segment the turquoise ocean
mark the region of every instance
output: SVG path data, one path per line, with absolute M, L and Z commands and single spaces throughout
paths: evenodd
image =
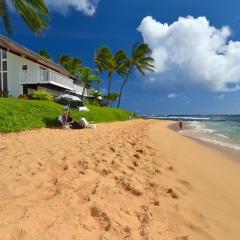
M 177 120 L 180 118 L 182 119 L 184 128 L 180 133 L 184 135 L 189 136 L 201 140 L 205 142 L 212 143 L 216 145 L 222 146 L 234 149 L 240 151 L 240 115 L 179 115 L 158 115 L 154 116 L 150 116 L 150 118 L 159 119 Z

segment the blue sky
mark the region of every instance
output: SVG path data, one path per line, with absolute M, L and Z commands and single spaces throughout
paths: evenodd
M 240 2 L 236 0 L 119 0 L 100 0 L 96 8 L 95 14 L 91 16 L 81 5 L 75 5 L 66 12 L 58 6 L 52 6 L 54 1 L 48 0 L 51 5 L 52 17 L 49 30 L 45 31 L 44 36 L 38 37 L 31 33 L 17 15 L 11 14 L 15 31 L 12 39 L 33 50 L 47 49 L 55 57 L 62 53 L 81 57 L 86 65 L 94 67 L 92 60 L 94 49 L 106 43 L 113 51 L 124 49 L 130 53 L 132 45 L 137 41 L 143 41 L 143 37 L 154 49 L 156 60 L 160 65 L 156 74 L 144 78 L 137 73 L 128 82 L 123 96 L 122 107 L 145 114 L 181 114 L 198 114 L 240 113 L 240 95 L 239 90 L 229 91 L 229 85 L 238 86 L 239 82 L 236 66 L 239 54 L 238 44 L 234 44 L 233 51 L 229 46 L 229 39 L 235 42 L 240 40 Z M 198 58 L 194 56 L 195 47 L 191 45 L 186 49 L 186 42 L 191 40 L 202 49 Z M 214 43 L 219 41 L 211 37 L 205 38 L 205 34 L 212 28 L 207 25 L 208 20 L 213 28 L 213 36 L 225 43 Z M 158 34 L 163 23 L 168 23 L 168 29 L 163 38 Z M 197 39 L 193 39 L 195 35 L 194 31 L 200 26 L 206 26 Z M 114 76 L 113 91 L 118 90 L 120 81 L 119 77 Z M 181 36 L 184 38 L 186 23 L 192 28 L 189 28 L 190 35 L 180 41 Z M 217 57 L 217 61 L 206 63 L 209 52 L 213 58 Z M 163 48 L 168 57 L 166 61 L 162 60 L 164 56 L 158 47 Z M 175 59 L 176 53 L 186 62 L 180 63 Z M 226 25 L 232 33 L 228 35 L 227 31 L 221 28 Z M 205 49 L 211 44 L 211 49 L 202 55 Z M 194 19 L 186 19 L 190 14 Z M 64 1 L 71 4 L 74 0 Z M 88 0 L 79 0 L 79 2 L 88 2 Z M 217 84 L 219 78 L 223 84 Z M 141 32 L 136 29 L 141 25 Z M 146 15 L 153 18 L 145 19 Z M 183 17 L 182 22 L 177 19 Z M 201 15 L 204 19 L 198 20 Z M 68 6 L 62 6 L 65 10 Z M 212 47 L 215 51 L 212 55 Z M 168 44 L 173 40 L 172 45 Z M 203 42 L 199 39 L 203 37 Z M 145 22 L 141 24 L 144 18 Z

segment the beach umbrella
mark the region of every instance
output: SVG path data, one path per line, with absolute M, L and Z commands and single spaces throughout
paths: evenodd
M 89 111 L 87 107 L 85 106 L 84 105 L 82 101 L 79 97 L 69 94 L 64 94 L 55 98 L 55 101 L 65 106 L 67 106 L 67 111 L 69 111 L 70 107 L 72 108 L 76 108 L 80 111 L 84 111 L 85 112 Z
M 64 100 L 68 102 L 82 102 L 80 98 L 76 96 L 68 94 L 66 94 L 56 97 L 56 99 L 54 100 L 59 101 Z

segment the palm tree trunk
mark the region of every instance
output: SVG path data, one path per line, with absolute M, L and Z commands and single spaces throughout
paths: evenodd
M 85 89 L 85 85 L 84 84 L 83 89 L 81 99 L 83 101 Z
M 108 88 L 107 95 L 111 94 L 110 93 L 111 84 L 112 80 L 112 73 L 109 73 L 108 79 L 109 78 Z M 109 98 L 107 98 L 107 107 L 109 103 Z
M 117 107 L 118 109 L 120 106 L 121 100 L 123 88 L 127 81 L 132 71 L 132 66 L 128 73 L 122 84 L 120 89 L 118 102 Z

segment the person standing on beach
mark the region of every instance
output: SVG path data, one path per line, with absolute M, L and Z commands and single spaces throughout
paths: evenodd
M 182 120 L 179 118 L 178 122 L 179 124 L 179 129 L 182 130 L 183 126 Z

